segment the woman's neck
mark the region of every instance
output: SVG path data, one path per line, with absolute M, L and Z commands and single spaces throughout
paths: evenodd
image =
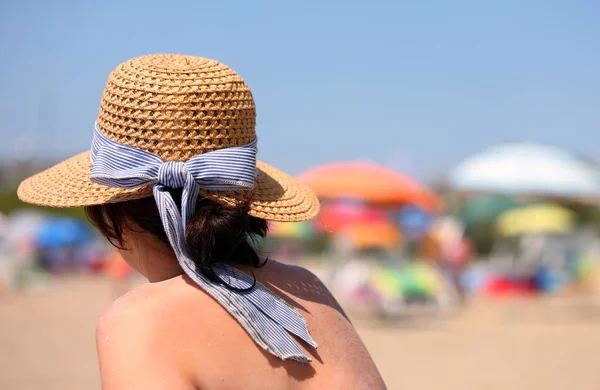
M 169 256 L 164 256 L 160 255 L 149 257 L 144 265 L 143 274 L 151 283 L 158 282 L 173 278 L 182 274 L 183 271 L 176 258 L 174 252 Z
M 128 264 L 138 272 L 148 279 L 150 283 L 163 281 L 181 275 L 183 271 L 177 260 L 175 254 L 171 248 L 148 233 L 129 232 L 124 239 L 124 244 L 125 250 L 120 250 L 121 255 Z

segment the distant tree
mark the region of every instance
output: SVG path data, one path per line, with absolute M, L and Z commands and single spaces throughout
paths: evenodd
M 86 220 L 83 208 L 45 208 L 25 203 L 18 199 L 15 189 L 12 190 L 5 190 L 0 193 L 0 212 L 7 214 L 20 209 L 37 209 L 49 214 L 75 217 Z

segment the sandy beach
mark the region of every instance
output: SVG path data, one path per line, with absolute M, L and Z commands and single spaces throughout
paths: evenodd
M 587 298 L 553 298 L 540 300 L 472 301 L 463 312 L 451 319 L 422 320 L 395 326 L 355 316 L 355 324 L 377 363 L 390 389 L 496 389 L 593 390 L 600 389 L 600 309 Z M 18 390 L 41 389 L 47 390 L 100 389 L 95 352 L 94 329 L 97 319 L 112 299 L 110 283 L 104 278 L 79 277 L 66 279 L 52 285 L 49 292 L 5 293 L 0 298 L 0 389 Z

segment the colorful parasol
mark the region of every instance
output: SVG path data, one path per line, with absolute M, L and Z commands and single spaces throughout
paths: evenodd
M 315 222 L 316 229 L 320 231 L 322 230 L 329 233 L 334 233 L 347 226 L 355 224 L 366 224 L 370 223 L 390 220 L 388 215 L 382 210 L 372 205 L 363 202 L 343 200 L 345 201 L 332 201 L 324 203 L 321 208 L 321 211 Z
M 541 204 L 539 205 L 529 206 L 511 210 L 504 213 L 498 218 L 497 225 L 499 234 L 506 236 L 512 236 L 530 233 L 567 233 L 573 229 L 575 216 L 573 212 L 563 207 L 551 204 Z
M 402 236 L 397 227 L 389 221 L 382 220 L 380 221 L 357 223 L 342 228 L 337 234 L 343 235 L 351 241 L 354 246 L 359 249 L 378 248 L 390 249 L 400 243 Z
M 346 198 L 357 199 L 376 204 L 393 205 L 413 204 L 429 211 L 437 211 L 441 209 L 441 200 L 431 191 L 414 180 L 386 167 L 366 162 L 350 162 L 324 165 L 312 169 L 299 176 L 299 180 L 307 185 L 322 199 L 342 199 Z

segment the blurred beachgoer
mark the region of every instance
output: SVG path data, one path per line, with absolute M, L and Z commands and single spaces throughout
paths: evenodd
M 446 275 L 458 293 L 461 300 L 464 300 L 464 290 L 461 282 L 462 276 L 473 256 L 474 251 L 471 242 L 468 238 L 463 236 L 459 239 L 446 244 L 443 248 L 441 255 L 442 267 Z
M 474 249 L 471 241 L 465 236 L 461 234 L 443 235 L 429 233 L 422 237 L 419 243 L 419 248 L 418 252 L 422 258 L 434 261 L 439 266 L 441 271 L 458 294 L 460 299 L 464 299 L 464 290 L 461 282 L 463 273 L 469 265 L 474 255 Z
M 256 160 L 255 107 L 250 89 L 236 72 L 214 60 L 182 55 L 148 55 L 122 63 L 109 77 L 94 130 L 91 153 L 83 153 L 22 182 L 17 193 L 23 201 L 46 206 L 85 206 L 89 218 L 117 248 L 127 263 L 150 281 L 114 302 L 103 315 L 97 327 L 97 342 L 103 388 L 108 390 L 135 389 L 384 389 L 385 385 L 368 352 L 349 320 L 322 282 L 305 269 L 259 258 L 251 239 L 267 235 L 267 221 L 305 221 L 317 215 L 320 203 L 312 192 L 283 172 Z

